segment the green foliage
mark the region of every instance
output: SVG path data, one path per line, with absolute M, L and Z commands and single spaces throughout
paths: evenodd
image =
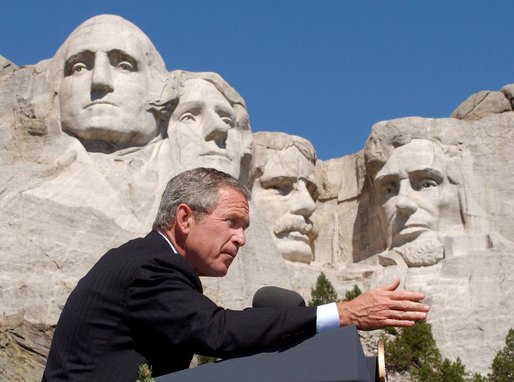
M 514 381 L 514 329 L 510 329 L 506 337 L 505 343 L 506 343 L 505 347 L 497 353 L 493 361 L 491 368 L 492 372 L 488 376 L 490 382 L 510 382 Z
M 491 366 L 492 372 L 485 377 L 477 373 L 469 375 L 459 358 L 453 362 L 447 359 L 443 360 L 433 338 L 430 325 L 425 322 L 419 322 L 412 327 L 405 328 L 392 340 L 386 340 L 385 346 L 386 352 L 386 363 L 389 369 L 401 372 L 409 372 L 413 380 L 417 382 L 514 382 L 514 329 L 510 329 L 505 340 L 505 347 L 497 353 Z M 389 334 L 395 334 L 389 330 Z
M 219 358 L 202 355 L 197 355 L 197 359 L 198 365 L 201 365 L 218 361 L 219 359 Z
M 445 358 L 438 369 L 439 375 L 439 381 L 450 382 L 465 382 L 466 370 L 459 357 L 454 363 Z
M 440 353 L 433 338 L 430 324 L 423 321 L 411 327 L 405 328 L 401 331 L 400 335 L 391 341 L 386 341 L 386 357 L 389 368 L 399 371 L 407 371 L 413 368 L 432 365 L 440 359 Z
M 385 327 L 383 330 L 388 334 L 396 336 L 399 334 L 398 330 L 394 327 Z
M 469 380 L 469 382 L 488 382 L 488 379 L 481 375 L 477 373 L 474 373 Z
M 353 288 L 345 293 L 345 300 L 348 301 L 352 300 L 362 294 L 362 292 L 358 286 L 354 284 Z
M 431 382 L 435 381 L 442 382 L 485 382 L 485 380 L 480 380 L 482 377 L 477 374 L 471 377 L 475 379 L 469 379 L 465 368 L 460 359 L 453 362 L 447 359 L 443 360 L 434 340 L 431 329 L 431 325 L 425 322 L 419 322 L 412 327 L 404 328 L 398 336 L 393 341 L 386 341 L 386 363 L 391 370 L 404 371 L 410 372 L 412 379 L 417 382 Z
M 152 377 L 152 371 L 151 366 L 147 365 L 149 364 L 144 363 L 139 366 L 138 371 L 138 378 L 135 382 L 154 382 L 154 380 Z
M 337 301 L 337 294 L 333 286 L 323 272 L 321 272 L 317 279 L 315 288 L 311 288 L 311 300 L 308 305 L 311 306 L 317 306 Z

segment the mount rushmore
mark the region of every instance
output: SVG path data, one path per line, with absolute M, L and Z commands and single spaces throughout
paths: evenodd
M 498 91 L 481 91 L 468 97 L 448 118 L 409 117 L 374 123 L 364 148 L 355 154 L 323 161 L 317 159 L 315 148 L 306 139 L 279 132 L 252 132 L 244 98 L 216 73 L 197 73 L 180 70 L 168 71 L 157 49 L 138 27 L 118 16 L 100 15 L 85 21 L 70 34 L 51 59 L 20 68 L 0 56 L 0 202 L 1 206 L 0 341 L 4 350 L 0 356 L 0 371 L 13 380 L 39 380 L 53 330 L 65 300 L 76 283 L 107 250 L 150 230 L 165 183 L 181 171 L 200 166 L 218 168 L 238 178 L 252 190 L 251 217 L 247 246 L 243 247 L 225 279 L 203 279 L 206 294 L 222 306 L 233 308 L 248 306 L 256 289 L 270 284 L 299 291 L 307 301 L 320 271 L 325 273 L 341 296 L 355 284 L 364 290 L 399 276 L 403 287 L 424 292 L 431 307 L 429 321 L 442 355 L 453 360 L 459 356 L 469 370 L 485 373 L 514 321 L 514 223 L 514 178 L 509 174 L 514 161 L 514 85 L 507 85 Z

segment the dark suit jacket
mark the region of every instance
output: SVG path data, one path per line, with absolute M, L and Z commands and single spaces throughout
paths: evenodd
M 188 261 L 173 252 L 166 240 L 154 230 L 144 238 L 136 239 L 106 253 L 85 277 L 81 279 L 67 301 L 57 325 L 42 381 L 136 381 L 138 366 L 146 362 L 153 367 L 153 377 L 187 368 L 194 353 L 224 358 L 260 351 L 283 345 L 292 340 L 299 340 L 315 334 L 316 318 L 316 308 L 286 308 L 282 309 L 250 308 L 240 311 L 223 309 L 202 294 L 202 286 L 199 278 Z

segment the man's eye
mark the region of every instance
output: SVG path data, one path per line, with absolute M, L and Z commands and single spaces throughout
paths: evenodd
M 73 73 L 78 73 L 82 71 L 83 69 L 87 69 L 87 67 L 84 63 L 80 62 L 73 64 L 71 71 Z

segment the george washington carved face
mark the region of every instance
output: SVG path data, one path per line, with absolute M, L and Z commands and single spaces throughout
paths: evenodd
M 84 141 L 101 141 L 115 144 L 134 145 L 142 145 L 147 143 L 157 135 L 158 123 L 149 109 L 150 95 L 158 80 L 157 75 L 165 73 L 165 68 L 160 57 L 147 37 L 134 25 L 117 16 L 103 15 L 90 19 L 77 28 L 64 43 L 60 53 L 64 62 L 62 78 L 59 89 L 59 104 L 62 129 Z M 156 58 L 150 62 L 151 57 Z

